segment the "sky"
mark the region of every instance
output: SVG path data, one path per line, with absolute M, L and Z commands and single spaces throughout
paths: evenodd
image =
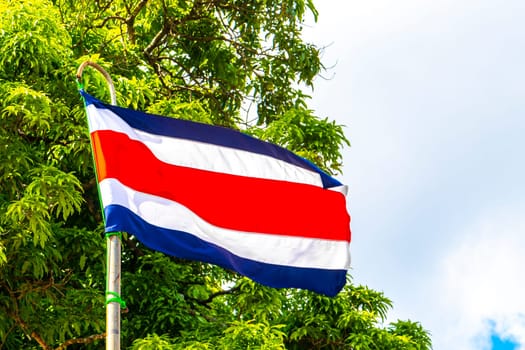
M 321 117 L 329 117 L 346 126 L 344 131 L 353 145 L 343 151 L 344 169 L 340 179 L 349 185 L 348 207 L 352 218 L 352 275 L 355 282 L 382 291 L 395 303 L 388 320 L 407 319 L 420 322 L 431 333 L 434 350 L 496 350 L 525 349 L 525 137 L 525 0 L 326 0 L 315 2 L 319 12 L 318 23 L 309 21 L 304 29 L 304 39 L 323 48 L 323 62 L 329 69 L 315 83 L 310 106 Z

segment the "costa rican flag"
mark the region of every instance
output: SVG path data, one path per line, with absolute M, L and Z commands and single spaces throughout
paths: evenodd
M 177 257 L 211 263 L 233 270 L 262 284 L 275 288 L 290 287 L 307 289 L 330 296 L 336 295 L 344 286 L 350 261 L 350 217 L 347 211 L 345 197 L 346 187 L 308 161 L 279 146 L 262 141 L 231 129 L 149 114 L 103 103 L 81 90 L 85 102 L 107 232 L 123 231 L 133 235 L 149 248 Z

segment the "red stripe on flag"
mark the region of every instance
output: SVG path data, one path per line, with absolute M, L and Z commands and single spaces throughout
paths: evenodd
M 185 206 L 206 221 L 218 227 L 242 231 L 346 241 L 350 240 L 350 218 L 346 210 L 344 194 L 315 186 L 275 180 L 252 178 L 208 171 L 168 164 L 158 160 L 143 143 L 130 139 L 127 135 L 107 130 L 100 130 L 92 133 L 92 137 L 99 174 L 99 181 L 109 178 L 115 178 L 125 185 L 138 191 L 173 200 Z

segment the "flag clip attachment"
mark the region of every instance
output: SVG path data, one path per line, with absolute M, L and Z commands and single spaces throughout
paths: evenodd
M 105 238 L 109 238 L 113 236 L 114 236 L 118 237 L 122 242 L 122 232 L 118 231 L 114 232 L 108 232 L 105 234 Z
M 109 291 L 106 291 L 106 305 L 112 302 L 116 302 L 119 303 L 122 309 L 125 310 L 127 309 L 126 303 L 121 297 L 118 293 L 113 292 Z M 111 296 L 109 299 L 108 296 Z

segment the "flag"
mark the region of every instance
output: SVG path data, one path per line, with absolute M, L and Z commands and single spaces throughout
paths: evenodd
M 336 295 L 346 283 L 346 272 L 349 267 L 350 217 L 346 208 L 346 187 L 305 159 L 279 146 L 265 142 L 231 129 L 149 114 L 103 103 L 81 90 L 85 102 L 107 232 L 128 232 L 149 248 L 177 257 L 211 263 L 235 271 L 264 285 L 277 288 L 290 287 L 307 289 L 330 296 Z

